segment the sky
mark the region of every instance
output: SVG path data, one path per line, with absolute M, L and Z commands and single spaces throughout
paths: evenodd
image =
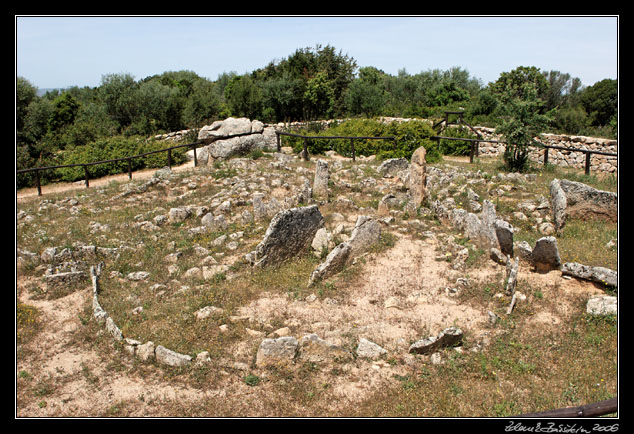
M 484 85 L 497 80 L 502 72 L 508 72 L 520 66 L 534 66 L 543 71 L 559 71 L 581 79 L 583 85 L 589 86 L 601 80 L 618 78 L 618 16 L 368 16 L 291 16 L 42 16 L 15 15 L 15 60 L 16 76 L 25 78 L 38 89 L 99 86 L 104 75 L 126 73 L 138 80 L 168 71 L 188 70 L 213 81 L 224 72 L 246 73 L 286 58 L 298 49 L 329 45 L 356 61 L 358 67 L 372 66 L 394 76 L 402 69 L 411 75 L 435 69 L 447 70 L 455 66 L 467 70 L 472 78 L 480 79 Z

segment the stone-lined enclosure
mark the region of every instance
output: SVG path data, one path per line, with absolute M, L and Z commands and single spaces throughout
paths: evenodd
M 555 237 L 547 236 L 539 239 L 533 248 L 526 243 L 513 243 L 514 228 L 497 214 L 493 203 L 487 199 L 480 204 L 472 193 L 470 211 L 457 207 L 452 197 L 432 201 L 431 210 L 441 220 L 457 228 L 473 242 L 482 246 L 496 262 L 511 264 L 510 257 L 519 256 L 525 259 L 539 271 L 559 269 L 562 274 L 615 286 L 617 282 L 616 271 L 572 263 L 561 263 Z M 324 220 L 317 204 L 275 211 L 263 240 L 253 252 L 245 257 L 246 261 L 257 266 L 267 266 L 292 258 L 309 245 L 319 252 Z M 387 194 L 380 203 L 376 216 L 360 215 L 348 240 L 329 250 L 326 231 L 325 244 L 330 253 L 309 277 L 309 284 L 335 274 L 379 240 L 383 225 L 389 225 L 392 220 L 390 209 L 398 205 L 395 195 Z M 387 160 L 376 170 L 386 179 L 407 180 L 409 208 L 418 206 L 430 187 L 437 191 L 463 175 L 426 167 L 424 162 L 424 150 L 417 150 L 409 163 L 406 159 Z M 291 336 L 263 340 L 258 355 L 259 367 L 285 360 L 293 360 L 299 354 L 314 359 L 328 354 L 333 357 L 354 357 L 338 347 L 327 343 L 314 333 L 299 340 Z M 153 359 L 172 366 L 180 366 L 193 362 L 192 356 L 178 353 L 151 342 L 144 343 L 125 337 L 112 319 L 98 302 L 98 280 L 101 265 L 92 266 L 90 275 L 93 283 L 93 314 L 117 340 L 123 343 L 126 350 L 144 360 Z M 60 281 L 65 282 L 64 267 L 70 267 L 79 279 L 87 279 L 86 263 L 100 262 L 118 254 L 117 249 L 104 249 L 92 246 L 78 246 L 73 249 L 65 248 L 49 248 L 40 256 L 42 262 L 51 264 L 47 276 L 59 275 Z M 458 329 L 446 329 L 439 335 L 421 339 L 410 347 L 410 352 L 419 354 L 438 350 L 438 345 L 453 345 L 459 343 L 462 331 Z M 321 193 L 328 199 L 328 183 L 320 182 L 329 177 L 328 163 L 323 161 L 316 164 L 313 186 L 321 184 L 325 190 Z M 371 354 L 378 358 L 387 351 L 366 339 L 358 341 L 357 356 Z M 615 301 L 606 297 L 592 301 L 588 306 L 588 312 L 614 312 Z M 165 218 L 175 223 L 190 218 L 192 212 L 184 208 L 172 208 Z M 530 183 L 535 175 L 499 174 L 498 179 Z M 311 184 L 307 181 L 300 200 L 307 203 L 314 199 Z M 264 204 L 254 196 L 253 214 L 265 218 L 269 210 L 258 211 Z M 159 178 L 170 175 L 163 169 L 156 174 L 155 181 L 145 183 L 141 192 L 155 184 Z M 484 182 L 483 174 L 471 173 L 469 182 Z M 140 271 L 127 276 L 129 280 L 147 279 Z M 594 192 L 583 197 L 606 197 L 605 192 Z M 509 267 L 509 275 L 518 273 L 516 267 Z M 553 184 L 567 186 L 567 182 L 555 180 Z M 208 225 L 224 224 L 213 218 Z M 200 219 L 207 228 L 207 214 Z M 456 258 L 464 257 L 464 252 L 457 251 Z M 205 316 L 211 312 L 201 312 L 196 315 Z M 557 193 L 553 193 L 552 202 L 556 201 Z M 507 288 L 507 292 L 512 293 L 514 288 Z M 550 206 L 546 204 L 543 209 L 549 210 Z
M 277 146 L 276 130 L 282 130 L 304 125 L 300 122 L 286 124 L 282 123 L 269 125 L 256 120 L 251 121 L 245 118 L 229 118 L 223 121 L 216 121 L 211 125 L 203 127 L 199 130 L 187 130 L 155 136 L 159 139 L 170 140 L 179 140 L 187 134 L 198 131 L 198 140 L 206 142 L 208 146 L 199 151 L 198 158 L 202 165 L 207 163 L 208 157 L 215 158 L 225 158 L 242 153 L 246 153 L 253 149 L 264 149 L 275 150 Z M 570 135 L 544 133 L 540 141 L 546 145 L 568 148 L 613 153 L 618 153 L 618 140 Z M 585 169 L 585 153 L 554 149 L 549 152 L 548 162 L 551 164 L 580 169 Z M 480 156 L 496 156 L 504 153 L 505 145 L 498 143 L 485 142 L 487 140 L 501 141 L 502 137 L 496 134 L 493 128 L 473 126 L 482 136 L 484 141 L 480 142 L 479 151 Z M 616 175 L 618 166 L 618 157 L 592 154 L 590 169 L 592 173 L 612 174 Z M 543 164 L 544 150 L 532 148 L 528 157 L 533 161 Z M 405 122 L 416 119 L 383 117 L 379 119 L 383 122 Z M 326 126 L 338 121 L 330 120 L 321 122 Z M 431 120 L 421 119 L 431 124 Z M 220 137 L 231 137 L 226 139 Z

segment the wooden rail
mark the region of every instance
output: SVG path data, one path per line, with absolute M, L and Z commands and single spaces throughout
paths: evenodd
M 582 406 L 557 409 L 543 412 L 531 413 L 515 416 L 515 417 L 538 418 L 564 418 L 587 417 L 595 417 L 618 412 L 618 396 L 610 399 Z
M 194 150 L 194 165 L 197 166 L 197 161 L 196 148 L 205 142 L 199 141 L 187 144 L 177 145 L 163 149 L 144 153 L 132 156 L 115 159 L 98 161 L 94 162 L 41 167 L 17 170 L 16 174 L 35 172 L 36 184 L 39 196 L 42 195 L 41 185 L 39 173 L 40 171 L 71 167 L 83 167 L 85 176 L 85 184 L 88 189 L 89 185 L 89 174 L 88 167 L 96 165 L 123 161 L 127 161 L 129 179 L 132 179 L 132 167 L 131 162 L 133 159 L 143 157 L 149 155 L 163 152 L 167 152 L 168 158 L 168 166 L 171 170 L 172 160 L 172 150 L 177 148 L 190 147 Z
M 365 140 L 390 140 L 394 142 L 394 146 L 396 150 L 396 138 L 392 136 L 377 137 L 367 136 L 310 136 L 298 134 L 276 131 L 277 139 L 277 148 L 278 152 L 281 151 L 281 136 L 288 136 L 302 138 L 304 139 L 303 145 L 302 156 L 307 162 L 309 160 L 308 151 L 308 146 L 307 139 L 349 139 L 351 148 L 352 160 L 356 161 L 356 154 L 354 146 L 354 139 Z

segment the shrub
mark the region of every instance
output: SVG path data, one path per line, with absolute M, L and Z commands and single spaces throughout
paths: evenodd
M 138 137 L 115 136 L 115 137 L 101 139 L 83 146 L 77 146 L 67 150 L 62 155 L 62 165 L 85 164 L 101 161 L 124 158 L 149 152 L 167 148 L 166 142 L 151 141 Z M 127 160 L 88 166 L 90 179 L 127 172 L 128 168 Z M 145 168 L 163 167 L 167 165 L 167 152 L 162 152 L 143 157 L 131 159 L 131 170 L 137 170 Z M 56 173 L 62 181 L 71 182 L 84 179 L 85 175 L 83 167 L 69 167 L 57 169 Z M 179 164 L 184 161 L 185 148 L 172 151 L 172 164 Z

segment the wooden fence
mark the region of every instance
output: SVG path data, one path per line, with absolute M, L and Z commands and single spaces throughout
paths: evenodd
M 544 157 L 543 162 L 545 167 L 548 163 L 548 159 L 549 149 L 565 150 L 571 152 L 580 152 L 585 154 L 585 174 L 590 175 L 590 169 L 591 155 L 595 154 L 597 155 L 612 156 L 617 157 L 619 154 L 606 152 L 573 148 L 563 147 L 539 143 L 531 146 L 545 149 L 544 150 Z M 507 145 L 508 143 L 502 141 L 478 139 L 464 138 L 440 136 L 432 136 L 431 139 L 436 140 L 444 140 L 465 141 L 471 143 L 470 158 L 470 162 L 473 163 L 473 158 L 478 155 L 479 142 L 496 143 Z
M 36 187 L 38 191 L 38 195 L 42 196 L 41 184 L 39 175 L 40 171 L 51 170 L 70 167 L 83 167 L 85 176 L 85 184 L 88 189 L 89 185 L 89 179 L 90 179 L 88 167 L 101 164 L 105 164 L 123 161 L 127 161 L 129 179 L 132 179 L 132 160 L 138 158 L 144 157 L 148 155 L 164 152 L 167 152 L 168 164 L 171 170 L 172 160 L 172 150 L 179 148 L 189 147 L 193 149 L 194 153 L 194 165 L 197 166 L 197 159 L 196 150 L 199 145 L 206 144 L 202 141 L 188 143 L 190 144 L 177 145 L 167 148 L 127 157 L 115 159 L 86 163 L 82 163 L 66 165 L 51 166 L 17 170 L 16 174 L 35 172 Z
M 354 146 L 354 140 L 391 140 L 394 144 L 394 149 L 396 149 L 396 138 L 392 136 L 377 137 L 361 136 L 310 136 L 291 133 L 276 131 L 277 139 L 277 148 L 278 152 L 281 151 L 281 136 L 288 136 L 302 138 L 304 139 L 303 143 L 302 158 L 307 161 L 309 160 L 308 149 L 308 139 L 343 139 L 350 140 L 350 147 L 353 161 L 356 161 L 356 154 Z

